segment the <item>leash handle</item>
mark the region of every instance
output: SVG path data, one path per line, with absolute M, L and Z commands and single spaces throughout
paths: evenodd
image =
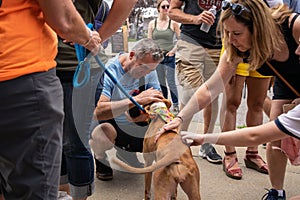
M 82 46 L 78 44 L 76 44 L 74 45 L 78 62 L 78 65 L 74 74 L 73 81 L 73 85 L 76 89 L 77 88 L 84 86 L 89 81 L 90 77 L 90 67 L 89 63 L 84 60 L 86 56 L 87 50 Z M 93 29 L 93 24 L 89 23 L 85 26 L 91 30 Z M 83 78 L 81 82 L 79 82 L 79 75 L 82 74 L 83 72 L 84 74 Z
M 90 66 L 88 62 L 82 61 L 81 61 L 77 67 L 75 73 L 74 72 L 73 82 L 73 86 L 76 88 L 78 88 L 84 85 L 89 81 L 90 77 Z M 81 73 L 84 72 L 84 76 L 81 82 L 79 82 L 79 74 L 83 74 Z
M 138 107 L 138 109 L 142 111 L 144 113 L 146 113 L 145 109 L 137 102 L 133 99 L 133 97 L 128 94 L 124 88 L 119 82 L 106 68 L 102 62 L 99 57 L 99 55 L 95 55 L 94 57 L 99 66 L 100 66 L 113 82 L 131 102 Z

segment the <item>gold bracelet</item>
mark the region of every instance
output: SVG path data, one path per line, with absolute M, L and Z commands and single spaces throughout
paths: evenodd
M 91 42 L 93 37 L 92 36 L 92 31 L 88 28 L 86 29 L 89 31 L 89 35 L 90 37 L 88 41 L 84 44 L 83 43 L 83 47 L 87 47 Z

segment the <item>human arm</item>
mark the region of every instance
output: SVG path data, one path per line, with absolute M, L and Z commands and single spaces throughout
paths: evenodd
M 97 104 L 97 106 L 94 112 L 94 114 L 98 120 L 102 120 L 109 119 L 113 118 L 122 114 L 135 106 L 128 98 L 120 100 L 115 101 L 111 101 L 110 98 L 102 94 Z M 146 105 L 152 102 L 157 101 L 162 101 L 163 97 L 163 96 L 160 91 L 150 88 L 133 97 L 133 99 L 137 102 L 142 105 Z
M 223 145 L 234 146 L 256 146 L 260 144 L 283 139 L 287 137 L 292 136 L 299 139 L 300 137 L 300 104 L 287 113 L 282 114 L 275 120 L 262 125 L 225 132 L 217 134 L 198 134 L 186 132 L 181 132 L 182 139 L 189 142 L 192 141 L 190 145 L 200 145 L 204 143 L 211 143 Z
M 171 27 L 173 31 L 174 31 L 176 35 L 176 39 L 179 39 L 180 37 L 180 28 L 178 23 L 172 20 Z M 175 44 L 174 47 L 165 55 L 168 56 L 173 56 L 176 52 L 177 49 Z
M 49 1 L 37 0 L 44 14 L 45 19 L 48 25 L 62 38 L 68 41 L 72 42 L 77 43 L 86 47 L 87 49 L 92 50 L 96 48 L 100 44 L 101 40 L 98 33 L 94 31 L 95 32 L 90 32 L 87 28 L 82 18 L 70 0 L 55 0 Z
M 235 146 L 257 146 L 257 145 L 273 141 L 276 141 L 288 137 L 288 135 L 281 131 L 277 126 L 274 121 L 264 124 L 259 126 L 240 129 L 235 130 L 216 134 L 199 134 L 182 131 L 181 134 L 183 141 L 193 140 L 192 141 L 191 145 L 200 145 L 204 143 L 210 143 L 222 145 Z
M 151 20 L 148 25 L 148 38 L 152 39 L 153 35 L 152 34 L 154 26 L 154 20 Z
M 198 25 L 202 23 L 204 23 L 212 25 L 214 22 L 215 18 L 214 14 L 208 11 L 204 11 L 198 15 L 193 15 L 185 13 L 184 12 L 181 8 L 183 5 L 183 1 L 179 0 L 172 0 L 170 3 L 170 8 L 168 14 L 170 18 L 171 19 L 180 23 L 185 24 L 193 24 Z
M 294 23 L 293 30 L 293 36 L 295 41 L 299 46 L 300 42 L 300 17 L 298 16 L 295 21 Z M 291 21 L 295 14 L 295 12 L 292 16 L 291 14 L 290 21 Z
M 114 0 L 112 6 L 108 15 L 106 19 L 101 27 L 98 31 L 100 35 L 102 40 L 104 41 L 106 40 L 116 32 L 122 25 L 129 15 L 132 9 L 135 5 L 137 1 L 138 0 Z
M 227 55 L 226 50 L 221 56 L 217 70 L 214 73 L 205 83 L 200 86 L 184 108 L 176 115 L 181 117 L 182 119 L 176 118 L 167 124 L 163 127 L 162 132 L 166 130 L 171 130 L 179 127 L 181 123 L 187 119 L 192 119 L 193 115 L 203 109 L 223 91 L 225 86 L 229 81 L 231 77 L 235 74 L 236 67 L 242 60 L 241 58 L 237 58 L 229 63 L 227 60 Z

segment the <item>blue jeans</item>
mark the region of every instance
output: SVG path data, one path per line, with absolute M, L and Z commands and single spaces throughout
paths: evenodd
M 171 97 L 173 105 L 178 105 L 178 94 L 177 87 L 175 81 L 175 55 L 173 56 L 165 56 L 164 60 L 158 65 L 156 69 L 158 77 L 161 87 L 163 94 L 166 99 L 168 98 L 168 90 L 167 85 L 168 83 L 168 87 L 169 87 L 171 93 Z M 167 83 L 166 82 L 167 79 Z
M 95 94 L 98 81 L 102 72 L 98 70 L 92 69 L 91 72 L 91 79 L 87 84 L 79 88 L 73 88 L 72 80 L 73 78 L 73 72 L 58 72 L 58 76 L 60 77 L 64 93 L 64 107 L 65 117 L 64 124 L 62 164 L 61 171 L 61 184 L 69 182 L 71 195 L 74 198 L 85 198 L 93 194 L 94 186 L 94 160 L 88 142 L 90 135 L 91 126 L 93 115 L 93 111 L 95 107 Z

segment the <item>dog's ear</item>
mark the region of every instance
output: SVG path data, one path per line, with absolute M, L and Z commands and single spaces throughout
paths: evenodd
M 151 111 L 150 110 L 150 105 L 152 104 L 147 104 L 149 105 L 145 105 L 144 108 L 146 111 L 147 112 Z
M 163 99 L 163 102 L 166 104 L 167 108 L 170 108 L 172 104 L 170 100 L 166 99 Z

